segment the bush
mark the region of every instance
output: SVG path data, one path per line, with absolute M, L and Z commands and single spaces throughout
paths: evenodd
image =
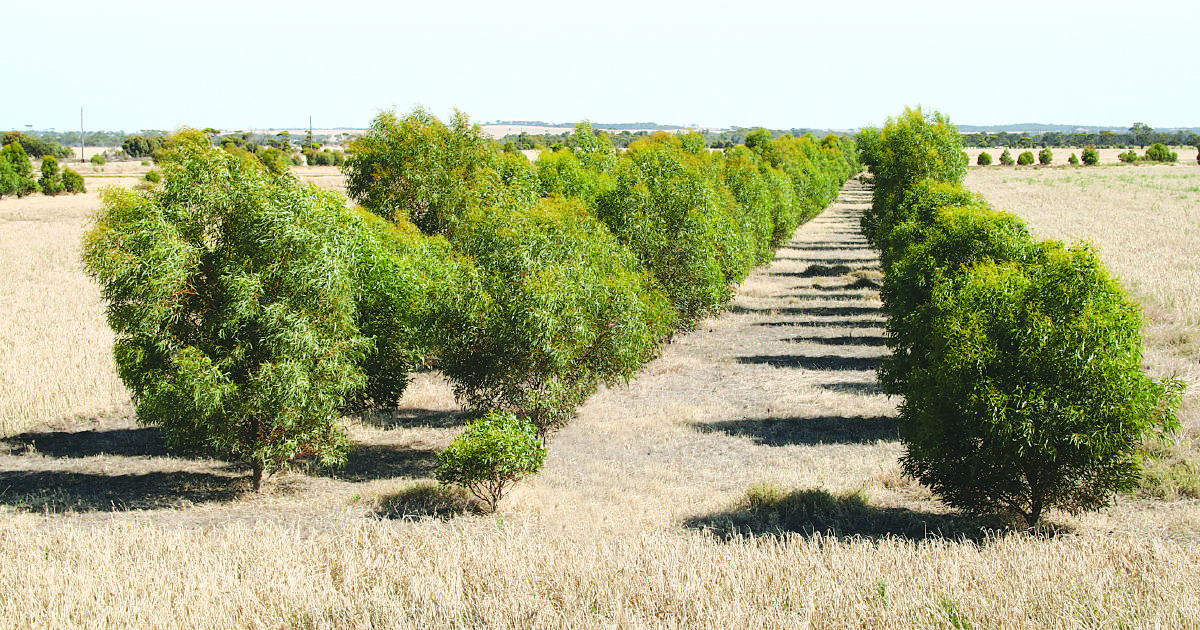
M 161 182 L 162 177 L 160 171 L 152 169 L 144 175 L 144 181 L 155 184 Z
M 1145 159 L 1150 161 L 1166 163 L 1172 163 L 1176 162 L 1178 158 L 1178 154 L 1169 150 L 1166 146 L 1160 143 L 1156 143 L 1146 150 Z
M 87 192 L 85 186 L 84 180 L 82 176 L 71 168 L 65 168 L 62 173 L 61 178 L 64 192 L 74 194 Z
M 438 344 L 442 371 L 453 382 L 456 396 L 467 405 L 477 410 L 500 409 L 513 412 L 532 423 L 543 438 L 564 425 L 601 383 L 615 384 L 633 376 L 644 363 L 656 355 L 671 326 L 673 313 L 662 291 L 639 270 L 636 259 L 586 209 L 580 201 L 549 197 L 530 210 L 484 209 L 460 225 L 454 245 L 475 260 L 483 295 L 462 298 L 473 320 L 457 329 L 440 327 L 448 336 Z
M 104 166 L 106 164 L 106 160 L 103 153 L 96 153 L 88 160 L 93 166 L 100 167 Z
M 393 223 L 359 209 L 349 221 L 353 239 L 351 256 L 357 288 L 356 319 L 360 332 L 374 342 L 359 362 L 367 380 L 364 388 L 347 402 L 347 407 L 354 410 L 394 407 L 406 388 L 410 372 L 434 362 L 440 339 L 449 331 L 469 331 L 477 319 L 475 312 L 483 306 L 477 268 L 470 259 L 454 251 L 443 237 L 427 237 L 409 222 Z
M 1139 158 L 1138 154 L 1133 150 L 1131 149 L 1126 151 L 1119 154 L 1118 158 L 1121 162 L 1128 163 L 1134 163 L 1138 162 Z
M 1138 450 L 1147 436 L 1172 429 L 1183 383 L 1151 380 L 1142 372 L 1141 318 L 1137 306 L 1128 299 L 1087 245 L 1067 249 L 1050 242 L 1036 261 L 1010 262 L 982 261 L 955 279 L 936 283 L 929 306 L 932 316 L 927 332 L 928 364 L 910 373 L 901 412 L 901 432 L 908 450 L 901 460 L 906 473 L 933 489 L 946 503 L 969 513 L 983 513 L 1002 506 L 1021 514 L 1032 527 L 1047 509 L 1058 508 L 1074 513 L 1106 506 L 1113 492 L 1135 487 L 1139 476 Z
M 949 123 L 949 119 L 937 112 L 927 117 L 919 108 L 915 110 L 906 108 L 905 113 L 896 119 L 890 119 L 880 132 L 865 130 L 868 149 L 863 152 L 864 159 L 875 178 L 875 186 L 872 208 L 863 215 L 862 224 L 864 235 L 874 244 L 877 226 L 888 221 L 885 217 L 903 197 L 906 189 L 920 181 L 928 179 L 942 183 L 959 184 L 965 175 L 968 159 L 961 146 L 961 138 L 956 127 Z
M 1080 161 L 1076 154 L 1072 153 L 1068 159 L 1068 163 L 1073 166 L 1079 165 Z
M 1099 162 L 1099 153 L 1095 147 L 1087 147 L 1082 151 L 1081 158 L 1083 164 L 1089 166 L 1096 166 Z
M 992 164 L 992 155 L 986 152 L 981 152 L 977 158 L 977 166 L 988 166 Z
M 544 462 L 546 450 L 539 440 L 534 426 L 512 413 L 494 411 L 475 421 L 438 456 L 437 479 L 445 485 L 455 484 L 466 488 L 475 496 L 487 504 L 491 512 L 495 512 L 499 502 L 514 483 L 540 470 Z
M 142 192 L 109 187 L 102 195 L 104 210 L 85 238 L 83 260 L 108 302 L 108 320 L 115 333 L 114 353 L 119 375 L 134 395 L 139 423 L 160 426 L 172 450 L 234 456 L 250 463 L 254 490 L 260 490 L 264 471 L 303 453 L 317 456 L 325 465 L 342 462 L 348 442 L 337 411 L 346 396 L 364 384 L 356 363 L 368 345 L 355 326 L 355 288 L 345 247 L 352 240 L 346 229 L 348 210 L 341 195 L 299 183 L 289 173 L 279 177 L 214 147 L 200 131 L 183 130 L 163 150 L 163 184 Z
M 1044 166 L 1048 166 L 1052 163 L 1053 159 L 1053 153 L 1049 147 L 1045 147 L 1039 151 L 1038 156 L 1038 160 L 1040 164 Z
M 20 198 L 37 191 L 38 187 L 37 181 L 33 176 L 32 162 L 20 143 L 14 141 L 4 146 L 0 153 L 0 162 L 4 163 L 3 169 L 0 173 L 0 196 L 5 194 L 14 195 Z
M 41 170 L 41 177 L 38 181 L 38 185 L 44 195 L 55 196 L 63 191 L 63 187 L 57 159 L 51 155 L 45 155 L 42 159 Z
M 1024 151 L 1018 156 L 1017 163 L 1019 165 L 1032 165 L 1034 162 L 1034 154 L 1030 151 Z
M 500 151 L 478 125 L 472 125 L 465 114 L 457 111 L 450 127 L 423 109 L 416 109 L 401 120 L 392 111 L 377 115 L 365 136 L 350 144 L 351 154 L 344 165 L 349 196 L 386 220 L 407 219 L 427 234 L 448 233 L 469 208 L 490 205 L 497 200 L 499 184 L 497 169 Z
M 999 159 L 1001 165 L 1007 166 L 1011 166 L 1015 164 L 1015 161 L 1009 149 L 1005 148 L 1001 155 Z

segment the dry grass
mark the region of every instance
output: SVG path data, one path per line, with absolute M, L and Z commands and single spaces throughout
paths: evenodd
M 60 417 L 0 442 L 0 624 L 25 627 L 353 628 L 357 627 L 738 628 L 1110 628 L 1200 627 L 1200 510 L 1195 501 L 1123 497 L 1109 511 L 1078 517 L 1055 514 L 1047 532 L 1011 533 L 1005 520 L 958 518 L 899 472 L 894 402 L 881 393 L 873 375 L 884 348 L 876 261 L 857 233 L 856 215 L 869 196 L 851 185 L 837 205 L 800 230 L 774 263 L 745 281 L 732 311 L 679 338 L 632 383 L 598 392 L 554 440 L 545 470 L 516 488 L 496 516 L 478 516 L 471 500 L 432 484 L 433 456 L 460 431 L 463 420 L 446 383 L 435 373 L 418 374 L 398 409 L 350 421 L 355 445 L 346 468 L 331 472 L 300 463 L 273 476 L 262 496 L 246 492 L 245 469 L 221 461 L 173 458 L 155 430 L 136 426 L 120 408 L 103 417 Z M 74 349 L 59 346 L 58 369 L 80 360 Z
M 0 530 L 7 561 L 0 571 L 0 617 L 8 627 L 267 628 L 1154 628 L 1200 628 L 1195 586 L 1200 577 L 1200 558 L 1195 545 L 1107 536 L 1045 537 L 1010 535 L 975 542 L 849 539 L 798 536 L 738 538 L 724 543 L 706 535 L 653 532 L 565 537 L 532 523 L 467 517 L 448 522 L 364 522 L 337 533 L 301 537 L 285 526 L 232 524 L 196 530 L 165 528 L 145 523 L 115 523 L 96 528 L 47 528 L 29 517 L 9 520 Z

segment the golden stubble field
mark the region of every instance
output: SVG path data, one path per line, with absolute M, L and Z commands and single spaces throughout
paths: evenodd
M 437 373 L 420 373 L 396 411 L 348 421 L 356 444 L 343 471 L 297 468 L 275 474 L 263 495 L 246 493 L 246 469 L 221 462 L 173 457 L 158 434 L 131 421 L 128 396 L 113 373 L 102 304 L 78 265 L 78 242 L 96 195 L 0 201 L 0 261 L 13 271 L 0 279 L 2 317 L 4 440 L 0 440 L 0 627 L 357 628 L 387 627 L 706 628 L 1200 628 L 1200 509 L 1195 500 L 1122 497 L 1108 511 L 1076 517 L 1055 513 L 1043 533 L 981 532 L 994 522 L 956 518 L 899 472 L 894 405 L 875 384 L 874 371 L 885 348 L 876 292 L 877 263 L 856 229 L 870 193 L 852 182 L 836 205 L 799 230 L 775 261 L 744 282 L 730 312 L 679 338 L 632 383 L 599 392 L 554 440 L 545 470 L 520 485 L 492 517 L 438 503 L 430 484 L 435 454 L 461 429 L 462 416 Z M 1195 287 L 1180 273 L 1126 271 L 1171 255 L 1178 269 L 1196 268 L 1200 255 L 1175 234 L 1195 228 L 1200 168 L 1178 166 L 1098 169 L 974 169 L 966 182 L 998 206 L 1025 216 L 1040 237 L 1092 238 L 1112 268 L 1149 304 L 1148 368 L 1188 380 L 1187 439 L 1196 434 L 1198 340 L 1185 298 Z M 809 527 L 744 518 L 747 489 L 763 483 L 813 493 Z M 300 169 L 301 176 L 335 189 L 341 184 L 335 170 Z M 1105 235 L 1143 241 L 1143 249 L 1106 245 Z M 136 173 L 117 177 L 88 176 L 89 191 Z

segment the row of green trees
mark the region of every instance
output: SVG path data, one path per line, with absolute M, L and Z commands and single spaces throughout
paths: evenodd
M 362 206 L 349 210 L 341 196 L 298 183 L 287 169 L 274 169 L 244 152 L 216 149 L 202 131 L 180 131 L 159 152 L 164 180 L 144 191 L 106 191 L 104 212 L 86 239 L 84 260 L 107 297 L 119 372 L 134 393 L 140 421 L 163 427 L 173 448 L 216 451 L 251 461 L 256 489 L 264 471 L 304 452 L 334 463 L 344 456 L 347 440 L 336 419 L 346 408 L 392 407 L 404 391 L 410 370 L 438 366 L 452 382 L 461 404 L 492 419 L 459 440 L 495 446 L 477 450 L 459 442 L 445 459 L 443 479 L 495 489 L 498 476 L 527 474 L 541 451 L 526 444 L 529 434 L 544 443 L 600 385 L 629 379 L 677 332 L 726 307 L 734 287 L 803 221 L 816 214 L 859 167 L 853 141 L 757 135 L 753 143 L 721 153 L 709 152 L 698 136 L 653 135 L 620 152 L 584 124 L 575 131 L 575 148 L 543 153 L 536 164 L 490 140 L 461 113 L 446 124 L 421 109 L 401 118 L 389 112 L 377 117 L 344 166 L 350 196 Z M 521 466 L 500 460 L 497 449 L 520 454 Z M 464 460 L 482 451 L 493 464 Z
M 932 489 L 950 505 L 975 514 L 1005 507 L 1022 515 L 1032 527 L 1050 507 L 1076 512 L 1105 505 L 1114 491 L 1130 488 L 1138 480 L 1138 449 L 1148 434 L 1172 430 L 1183 385 L 1175 380 L 1154 380 L 1142 373 L 1141 312 L 1103 267 L 1091 245 L 1036 240 L 1019 217 L 998 211 L 961 186 L 967 164 L 956 128 L 943 116 L 910 109 L 880 129 L 867 129 L 858 137 L 863 157 L 875 178 L 874 204 L 863 220 L 864 231 L 879 251 L 885 278 L 881 293 L 887 315 L 890 353 L 879 373 L 887 393 L 901 396 L 900 425 L 906 452 L 901 460 L 906 473 Z
M 40 178 L 35 177 L 31 161 L 21 142 L 15 140 L 0 148 L 0 198 L 6 195 L 21 197 L 38 192 L 48 195 L 55 195 L 63 193 L 86 193 L 83 177 L 69 167 L 60 171 L 58 160 L 52 155 L 48 154 L 43 157 L 40 169 Z

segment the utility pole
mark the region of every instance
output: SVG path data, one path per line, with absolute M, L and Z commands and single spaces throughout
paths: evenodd
M 86 161 L 84 152 L 85 148 L 84 131 L 84 109 L 81 105 L 80 139 L 80 159 L 81 163 Z

